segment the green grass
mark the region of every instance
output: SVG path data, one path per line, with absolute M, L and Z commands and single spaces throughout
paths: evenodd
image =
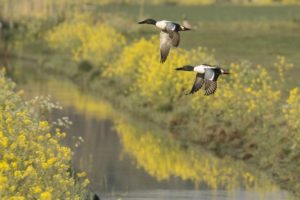
M 186 14 L 191 21 L 213 22 L 224 21 L 228 22 L 237 21 L 245 21 L 250 20 L 255 22 L 260 21 L 280 21 L 284 20 L 287 21 L 295 19 L 300 19 L 300 6 L 235 6 L 230 5 L 226 6 L 174 6 L 166 5 L 154 6 L 146 5 L 144 8 L 144 15 L 150 17 L 160 19 L 164 18 L 172 20 L 177 20 L 181 19 L 182 15 Z M 110 6 L 97 7 L 97 11 L 102 11 L 113 13 L 124 13 L 129 15 L 132 19 L 136 19 L 139 15 L 140 11 L 140 6 L 134 5 L 108 5 Z
M 177 21 L 182 21 L 183 15 L 187 16 L 189 21 L 196 27 L 193 31 L 182 33 L 181 47 L 189 49 L 199 46 L 204 46 L 215 50 L 216 56 L 220 65 L 227 65 L 233 62 L 238 62 L 242 60 L 248 60 L 254 64 L 261 64 L 265 67 L 271 68 L 277 55 L 284 55 L 288 61 L 295 64 L 290 83 L 292 85 L 298 83 L 295 80 L 300 72 L 300 68 L 296 66 L 300 65 L 300 56 L 299 52 L 300 46 L 300 6 L 263 6 L 259 7 L 251 6 L 172 6 L 168 5 L 158 6 L 146 6 L 141 17 L 140 14 L 140 7 L 130 5 L 110 5 L 103 7 L 97 7 L 95 10 L 100 13 L 107 12 L 128 18 L 129 28 L 122 31 L 127 33 L 128 38 L 133 39 L 146 36 L 147 37 L 153 34 L 158 34 L 158 31 L 152 27 L 148 26 L 135 25 L 135 22 L 142 18 L 167 19 Z M 130 32 L 131 28 L 137 29 L 137 32 Z M 120 25 L 123 29 L 125 25 Z

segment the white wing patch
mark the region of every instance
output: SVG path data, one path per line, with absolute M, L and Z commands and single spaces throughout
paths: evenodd
M 215 75 L 215 74 L 214 72 L 209 80 L 212 80 L 213 82 Z

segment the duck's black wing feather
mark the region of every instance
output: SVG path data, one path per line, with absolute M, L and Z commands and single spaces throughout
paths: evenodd
M 161 58 L 160 62 L 163 63 L 164 63 L 167 58 L 168 55 L 171 47 L 172 45 L 172 40 L 169 35 L 169 33 L 162 31 L 160 33 L 160 58 Z
M 193 86 L 191 90 L 188 94 L 192 94 L 198 91 L 203 86 L 204 80 L 204 74 L 197 73 L 196 76 Z
M 178 47 L 180 42 L 180 37 L 179 32 L 173 31 L 171 32 L 169 32 L 170 37 L 172 41 L 172 45 L 175 47 Z
M 205 84 L 205 95 L 207 96 L 215 93 L 215 92 L 217 88 L 217 82 L 215 81 L 210 80 L 206 79 L 204 80 Z
M 168 33 L 170 38 L 172 42 L 172 46 L 177 47 L 179 46 L 180 40 L 180 36 L 178 31 L 179 29 L 177 28 L 181 26 L 179 24 L 170 22 L 170 23 L 167 24 L 165 32 L 166 31 Z

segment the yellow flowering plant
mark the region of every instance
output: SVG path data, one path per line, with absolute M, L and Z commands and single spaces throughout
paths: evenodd
M 188 88 L 192 85 L 195 74 L 191 73 L 180 73 L 174 69 L 180 67 L 189 63 L 193 64 L 206 63 L 214 63 L 215 61 L 214 56 L 207 51 L 207 49 L 200 47 L 191 51 L 172 48 L 167 61 L 163 64 L 159 63 L 159 41 L 158 37 L 154 36 L 147 40 L 143 38 L 125 47 L 118 60 L 104 71 L 103 76 L 104 77 L 118 80 L 117 83 L 123 90 L 125 92 L 132 94 L 133 98 L 138 98 L 140 102 L 145 102 L 149 105 L 154 105 L 158 106 L 162 103 L 174 103 L 184 92 Z
M 35 111 L 30 107 L 30 103 L 25 103 L 20 96 L 15 91 L 15 84 L 9 80 L 5 78 L 3 69 L 0 73 L 0 82 L 2 86 L 0 89 L 0 199 L 41 199 L 45 200 L 58 199 L 85 199 L 87 194 L 86 186 L 87 182 L 84 177 L 79 178 L 75 180 L 70 172 L 71 152 L 70 148 L 60 144 L 60 140 L 65 136 L 58 127 L 55 131 L 51 131 L 51 126 L 49 122 L 40 118 L 33 114 Z
M 250 64 L 249 62 L 233 63 L 227 66 L 222 66 L 231 72 L 231 76 L 221 76 L 218 81 L 218 89 L 214 95 L 208 97 L 203 95 L 203 90 L 189 96 L 185 96 L 192 86 L 195 78 L 195 73 L 179 72 L 174 69 L 187 64 L 195 65 L 203 63 L 217 64 L 213 55 L 204 48 L 200 48 L 189 51 L 181 49 L 172 49 L 168 58 L 164 64 L 159 64 L 159 39 L 154 36 L 149 39 L 140 39 L 125 47 L 118 60 L 109 67 L 105 69 L 102 78 L 115 81 L 109 83 L 117 83 L 118 91 L 133 103 L 136 111 L 143 112 L 143 108 L 156 121 L 163 119 L 174 132 L 185 132 L 184 139 L 200 141 L 212 148 L 226 148 L 241 144 L 239 148 L 244 149 L 233 155 L 242 158 L 248 158 L 254 156 L 258 147 L 264 149 L 268 148 L 268 144 L 262 142 L 262 138 L 268 138 L 276 126 L 279 141 L 281 130 L 280 125 L 290 120 L 291 127 L 297 126 L 297 123 L 291 124 L 296 118 L 288 117 L 292 113 L 297 113 L 296 91 L 291 93 L 288 104 L 295 104 L 284 109 L 286 116 L 285 122 L 283 122 L 282 114 L 285 98 L 283 90 L 286 85 L 286 73 L 294 66 L 287 62 L 284 57 L 279 56 L 273 66 L 272 74 L 263 66 Z M 158 114 L 166 114 L 167 117 L 157 118 Z M 165 105 L 169 105 L 168 109 L 159 109 Z M 157 112 L 152 112 L 153 107 Z
M 98 22 L 93 19 L 90 15 L 85 13 L 86 14 L 75 14 L 71 16 L 64 22 L 55 27 L 51 30 L 46 33 L 44 37 L 47 42 L 51 48 L 65 52 L 71 54 L 71 58 L 76 61 L 88 60 L 93 64 L 98 66 L 106 62 L 107 60 L 113 58 L 109 56 L 114 52 L 125 44 L 125 37 L 119 33 L 113 28 L 109 26 L 102 22 Z
M 289 138 L 289 140 L 291 144 L 291 148 L 293 151 L 298 153 L 300 150 L 300 135 L 299 131 L 300 127 L 300 95 L 299 88 L 292 88 L 294 89 L 290 90 L 289 96 L 287 100 L 286 99 L 286 104 L 282 107 L 283 115 L 284 113 L 284 118 L 286 121 L 287 125 L 290 129 L 283 129 L 282 131 L 287 138 Z

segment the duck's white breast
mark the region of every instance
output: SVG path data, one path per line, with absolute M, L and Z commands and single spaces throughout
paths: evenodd
M 157 20 L 156 25 L 159 29 L 164 30 L 166 29 L 167 23 L 171 22 L 166 20 L 160 20 L 162 21 L 158 21 Z
M 200 66 L 195 66 L 194 69 L 195 72 L 201 73 L 205 73 L 205 67 L 202 65 L 198 65 Z

